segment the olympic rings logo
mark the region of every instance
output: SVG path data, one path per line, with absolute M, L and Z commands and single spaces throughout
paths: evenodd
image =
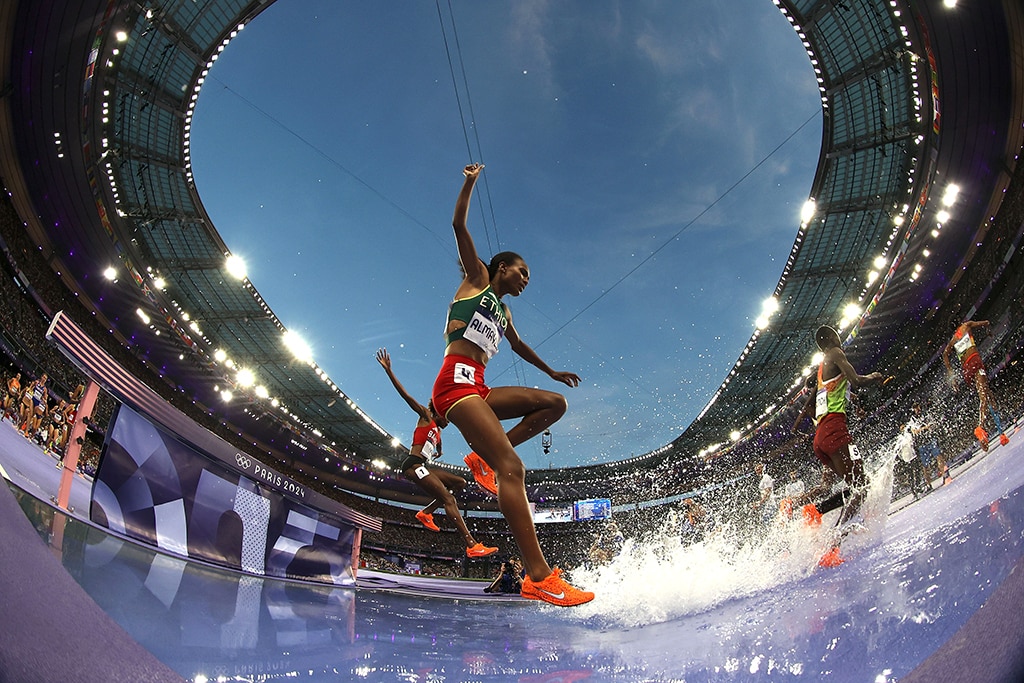
M 236 453 L 235 458 L 237 465 L 244 470 L 250 469 L 252 465 L 252 460 L 248 457 L 241 453 Z

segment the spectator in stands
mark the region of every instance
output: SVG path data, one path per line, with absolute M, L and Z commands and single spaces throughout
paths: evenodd
M 471 163 L 463 171 L 465 179 L 454 210 L 453 226 L 464 277 L 448 310 L 444 363 L 435 383 L 432 398 L 437 412 L 456 425 L 474 452 L 493 470 L 497 478 L 498 503 L 516 541 L 526 570 L 522 595 L 562 606 L 572 606 L 593 600 L 594 593 L 576 589 L 563 579 L 560 571 L 549 566 L 540 547 L 525 487 L 525 468 L 514 447 L 543 431 L 563 415 L 568 404 L 559 393 L 526 387 L 488 388 L 484 382 L 484 366 L 498 350 L 499 341 L 508 336 L 512 351 L 556 381 L 575 388 L 581 379 L 575 373 L 554 371 L 518 335 L 502 296 L 522 294 L 529 281 L 530 271 L 521 257 L 511 252 L 498 253 L 487 266 L 479 257 L 466 223 L 471 195 L 483 166 Z M 518 418 L 522 420 L 506 433 L 500 421 Z
M 435 412 L 432 401 L 425 406 L 417 402 L 405 389 L 393 372 L 390 357 L 386 349 L 380 348 L 376 355 L 377 360 L 384 369 L 395 389 L 418 416 L 409 455 L 401 465 L 405 477 L 434 497 L 434 500 L 416 514 L 416 518 L 427 528 L 433 531 L 440 531 L 431 514 L 442 505 L 448 517 L 457 527 L 464 537 L 467 557 L 484 557 L 496 552 L 498 548 L 485 546 L 474 539 L 462 516 L 452 491 L 462 491 L 467 484 L 463 478 L 439 468 L 427 467 L 428 461 L 441 457 L 441 429 L 447 425 L 447 420 Z

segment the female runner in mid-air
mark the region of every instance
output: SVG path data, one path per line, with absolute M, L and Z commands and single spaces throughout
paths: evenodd
M 456 525 L 464 537 L 467 557 L 475 558 L 488 556 L 497 551 L 497 547 L 488 547 L 476 541 L 470 532 L 460 512 L 452 491 L 461 491 L 468 484 L 463 478 L 438 468 L 427 468 L 428 460 L 441 457 L 441 429 L 448 424 L 446 419 L 433 411 L 433 405 L 422 406 L 404 388 L 392 371 L 390 357 L 386 349 L 378 349 L 376 358 L 386 372 L 396 390 L 418 416 L 409 455 L 401 465 L 402 471 L 407 478 L 435 497 L 433 501 L 416 514 L 416 518 L 427 528 L 433 531 L 441 531 L 431 516 L 438 507 L 443 506 L 447 515 Z
M 513 447 L 540 433 L 563 415 L 568 406 L 562 394 L 528 387 L 487 387 L 484 382 L 484 366 L 497 351 L 500 340 L 507 337 L 514 352 L 555 380 L 575 388 L 581 379 L 574 373 L 554 371 L 518 336 L 507 308 L 501 300 L 504 295 L 519 296 L 529 283 L 529 269 L 521 257 L 511 252 L 498 253 L 487 266 L 479 258 L 466 223 L 472 192 L 483 166 L 472 163 L 463 170 L 465 179 L 454 210 L 453 226 L 464 277 L 449 308 L 445 331 L 446 343 L 444 362 L 433 388 L 433 404 L 437 413 L 456 425 L 471 448 L 496 473 L 498 504 L 518 545 L 526 574 L 520 594 L 561 606 L 571 606 L 591 601 L 595 594 L 572 587 L 546 562 L 538 541 L 525 488 L 525 468 Z M 501 420 L 522 418 L 507 434 L 502 426 Z

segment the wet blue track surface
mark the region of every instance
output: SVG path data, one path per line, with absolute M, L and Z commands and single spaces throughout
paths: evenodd
M 1024 435 L 955 471 L 956 481 L 891 516 L 879 536 L 857 548 L 839 568 L 811 570 L 765 589 L 734 596 L 717 595 L 698 610 L 667 597 L 662 616 L 625 622 L 621 616 L 630 594 L 602 592 L 588 609 L 559 609 L 521 600 L 485 601 L 481 583 L 419 580 L 361 573 L 360 590 L 336 589 L 239 575 L 161 555 L 71 518 L 66 526 L 60 557 L 65 568 L 99 605 L 148 650 L 188 680 L 429 681 L 675 681 L 891 681 L 904 676 L 944 644 L 986 600 L 1024 554 Z M 0 460 L 13 483 L 21 505 L 44 539 L 50 539 L 55 510 L 44 502 L 49 487 L 57 488 L 54 461 L 28 444 L 5 423 L 0 426 Z M 700 573 L 679 565 L 665 594 L 675 596 L 705 592 Z M 76 496 L 88 485 L 79 479 Z

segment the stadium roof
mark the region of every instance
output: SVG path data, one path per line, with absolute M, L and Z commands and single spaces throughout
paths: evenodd
M 318 447 L 335 458 L 397 462 L 400 455 L 391 436 L 345 396 L 344 390 L 312 362 L 284 345 L 286 330 L 249 280 L 231 274 L 229 252 L 198 198 L 190 170 L 190 119 L 210 66 L 240 30 L 270 3 L 238 0 L 170 0 L 147 3 L 83 0 L 57 3 L 9 2 L 0 7 L 1 73 L 5 76 L 0 109 L 0 174 L 30 234 L 61 279 L 121 341 L 182 390 L 210 404 L 216 390 L 232 389 L 236 400 L 218 408 L 230 422 L 255 431 L 259 420 L 302 436 L 282 450 Z M 535 482 L 587 479 L 589 473 L 695 457 L 772 418 L 794 395 L 813 353 L 813 331 L 821 324 L 843 325 L 852 359 L 869 364 L 893 347 L 898 320 L 923 320 L 940 305 L 972 257 L 1008 183 L 1022 140 L 1024 11 L 1015 1 L 977 3 L 950 13 L 937 2 L 862 0 L 775 1 L 805 48 L 819 84 L 824 117 L 822 150 L 811 194 L 815 204 L 800 228 L 774 294 L 778 309 L 752 337 L 699 418 L 669 445 L 628 462 L 531 474 Z M 960 184 L 959 209 L 954 217 L 940 216 L 943 194 L 951 181 Z M 245 386 L 236 373 L 242 367 L 258 368 L 263 387 Z M 111 263 L 120 274 L 115 282 L 96 275 L 96 263 Z

